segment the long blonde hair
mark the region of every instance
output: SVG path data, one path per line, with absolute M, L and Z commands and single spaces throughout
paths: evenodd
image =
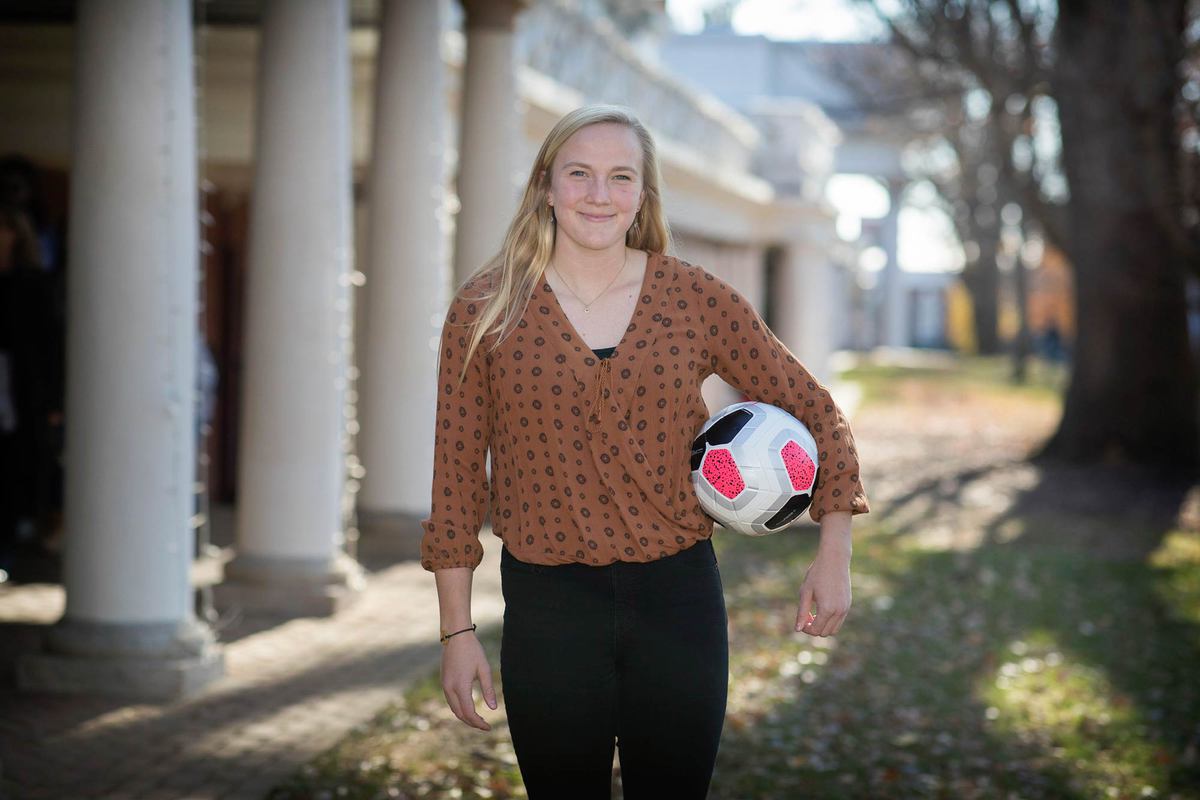
M 666 255 L 671 244 L 671 234 L 662 206 L 661 188 L 662 184 L 656 146 L 651 136 L 632 110 L 624 106 L 596 104 L 574 109 L 559 120 L 546 137 L 533 164 L 519 207 L 507 230 L 502 249 L 467 278 L 460 287 L 459 292 L 469 283 L 488 275 L 491 280 L 478 280 L 481 285 L 490 285 L 489 289 L 473 299 L 485 301 L 481 311 L 469 324 L 473 326 L 459 383 L 465 378 L 467 365 L 483 338 L 492 333 L 498 333 L 493 349 L 515 328 L 537 283 L 541 278 L 553 255 L 556 229 L 548 202 L 548 193 L 554 159 L 567 140 L 580 129 L 594 124 L 615 123 L 627 126 L 636 134 L 642 152 L 644 200 L 626 237 L 626 246 Z

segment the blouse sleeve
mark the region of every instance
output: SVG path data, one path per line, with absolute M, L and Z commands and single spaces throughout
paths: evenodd
M 749 398 L 782 408 L 804 423 L 816 441 L 819 453 L 818 477 L 809 514 L 815 522 L 830 511 L 847 511 L 855 515 L 869 512 L 869 506 L 859 474 L 859 460 L 849 423 L 827 389 L 803 366 L 767 326 L 749 301 L 725 282 L 714 276 L 710 280 L 703 276 L 699 282 L 704 288 L 704 311 L 707 342 L 713 371 Z
M 482 309 L 482 301 L 467 299 L 461 291 L 450 304 L 441 334 L 438 364 L 438 385 L 434 448 L 434 469 L 429 517 L 422 521 L 421 566 L 428 571 L 465 566 L 474 570 L 482 560 L 483 549 L 479 536 L 490 495 L 486 461 L 491 435 L 491 410 L 485 336 L 473 354 L 460 387 L 458 379 L 464 363 L 471 329 L 466 326 Z

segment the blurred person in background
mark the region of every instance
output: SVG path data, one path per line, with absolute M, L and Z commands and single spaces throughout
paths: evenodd
M 0 157 L 0 207 L 11 209 L 28 220 L 36 245 L 36 256 L 32 262 L 46 274 L 51 300 L 46 324 L 42 329 L 45 338 L 50 344 L 44 351 L 48 358 L 45 365 L 46 389 L 45 405 L 52 409 L 47 417 L 48 425 L 39 427 L 34 433 L 37 438 L 36 461 L 27 467 L 34 473 L 33 523 L 43 543 L 56 552 L 60 549 L 63 484 L 62 460 L 64 441 L 62 409 L 65 403 L 65 350 L 66 284 L 65 237 L 44 188 L 48 175 L 28 158 L 15 152 Z M 29 523 L 23 523 L 27 531 Z
M 52 458 L 52 429 L 62 424 L 61 392 L 61 348 L 55 320 L 53 279 L 41 267 L 40 252 L 30 217 L 23 211 L 10 206 L 0 206 L 0 561 L 1 581 L 10 578 L 18 552 L 36 545 L 49 491 L 46 465 Z
M 38 266 L 45 271 L 57 273 L 62 270 L 64 245 L 62 234 L 51 222 L 44 195 L 40 188 L 38 167 L 27 158 L 18 154 L 8 154 L 0 158 L 0 206 L 8 207 L 28 216 L 35 238 L 38 254 Z

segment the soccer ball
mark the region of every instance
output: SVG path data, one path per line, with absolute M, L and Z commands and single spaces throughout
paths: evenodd
M 729 405 L 715 414 L 705 423 L 693 444 L 691 455 L 691 478 L 702 509 L 726 528 L 749 536 L 762 536 L 777 532 L 792 522 L 810 505 L 817 476 L 819 455 L 816 442 L 804 424 L 782 409 L 766 403 L 751 401 Z

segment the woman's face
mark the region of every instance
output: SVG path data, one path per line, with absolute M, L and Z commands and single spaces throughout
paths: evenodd
M 597 123 L 578 130 L 565 142 L 555 158 L 550 177 L 549 198 L 557 219 L 557 233 L 579 247 L 590 250 L 602 250 L 624 245 L 625 237 L 643 200 L 642 152 L 634 131 L 625 125 L 614 123 Z

